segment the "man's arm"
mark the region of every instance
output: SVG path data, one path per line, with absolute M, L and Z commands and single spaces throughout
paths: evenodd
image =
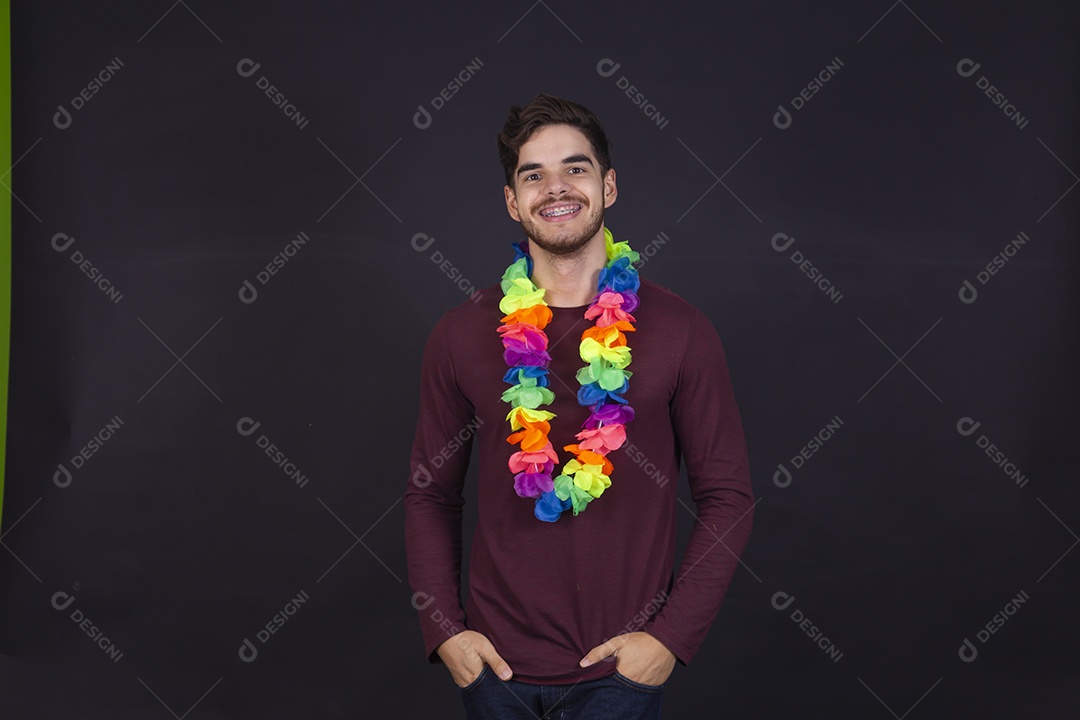
M 426 654 L 433 663 L 437 660 L 436 648 L 451 636 L 464 630 L 464 611 L 461 606 L 462 490 L 471 447 L 471 432 L 463 441 L 458 437 L 474 418 L 472 405 L 460 391 L 455 376 L 446 315 L 433 328 L 426 344 L 422 360 L 419 409 L 411 455 L 409 480 L 404 494 L 406 550 L 409 582 L 413 592 L 412 603 L 418 610 Z
M 445 315 L 434 328 L 426 345 L 422 362 L 419 411 L 411 457 L 410 475 L 404 498 L 406 550 L 413 606 L 418 610 L 427 656 L 431 662 L 444 661 L 457 684 L 465 686 L 478 676 L 485 662 L 504 679 L 510 678 L 510 669 L 484 635 L 465 629 L 465 616 L 460 602 L 462 541 L 461 526 L 463 500 L 462 491 L 476 423 L 474 408 L 461 391 L 456 380 L 447 319 Z

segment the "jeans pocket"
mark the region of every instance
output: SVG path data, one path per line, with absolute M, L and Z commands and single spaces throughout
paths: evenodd
M 663 689 L 664 685 L 649 685 L 637 682 L 616 671 L 613 676 L 616 680 L 633 689 L 644 692 L 653 693 L 658 693 Z
M 490 667 L 485 664 L 480 673 L 475 679 L 466 686 L 463 687 L 459 686 L 459 689 L 463 692 L 470 692 L 476 689 L 483 681 L 489 673 Z

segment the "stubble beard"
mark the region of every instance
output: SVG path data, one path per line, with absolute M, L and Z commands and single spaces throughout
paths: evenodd
M 555 227 L 544 227 L 541 223 L 534 220 L 532 214 L 522 218 L 522 226 L 529 240 L 542 250 L 551 255 L 561 257 L 570 257 L 581 253 L 591 240 L 596 236 L 603 224 L 604 214 L 602 209 L 593 216 L 585 216 L 586 226 L 580 231 Z M 582 213 L 586 212 L 589 207 L 584 201 L 574 200 L 583 206 Z

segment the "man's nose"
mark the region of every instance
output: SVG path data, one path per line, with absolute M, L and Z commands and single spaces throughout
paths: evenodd
M 569 191 L 570 187 L 564 177 L 560 174 L 556 174 L 548 177 L 546 181 L 545 192 L 550 195 L 562 195 Z

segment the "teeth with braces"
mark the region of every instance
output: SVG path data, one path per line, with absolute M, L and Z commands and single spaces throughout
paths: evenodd
M 572 207 L 567 207 L 552 211 L 543 213 L 547 217 L 554 217 L 564 215 L 575 211 L 579 209 L 576 205 Z

